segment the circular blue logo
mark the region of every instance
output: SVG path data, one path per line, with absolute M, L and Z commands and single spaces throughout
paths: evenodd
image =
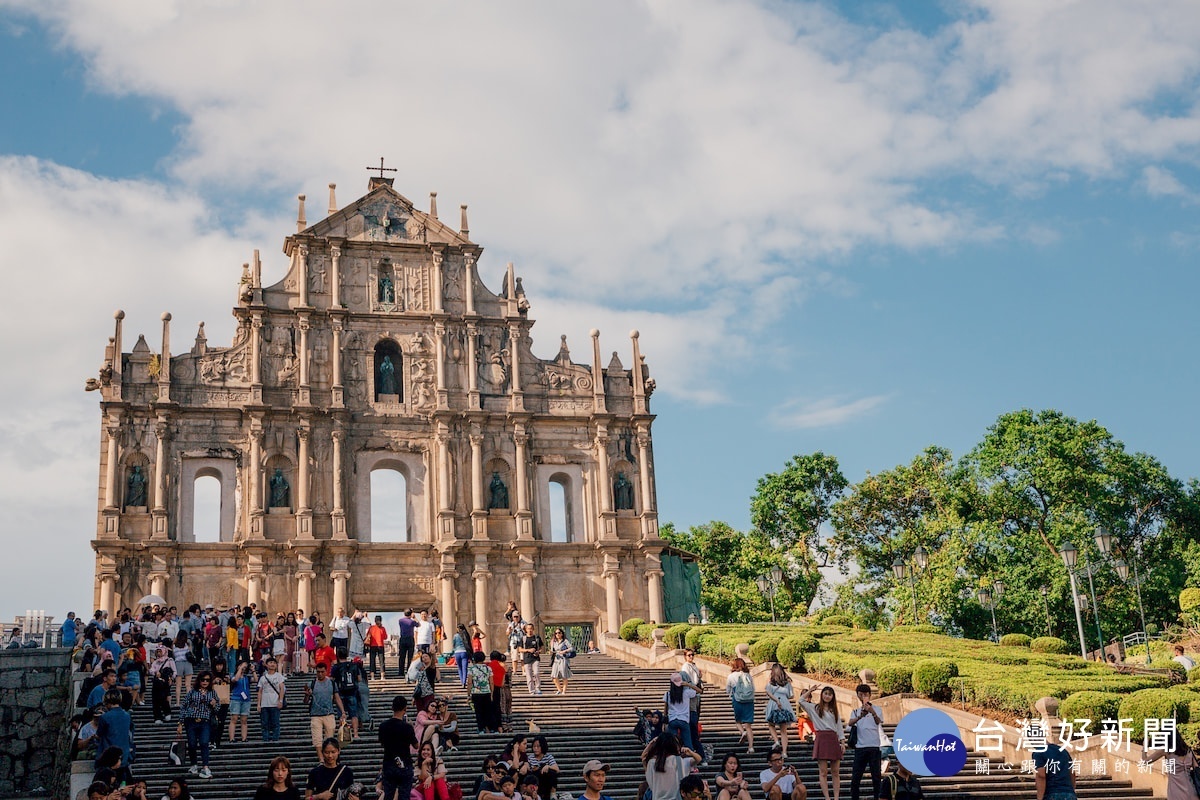
M 924 777 L 936 776 L 947 777 L 958 774 L 966 764 L 967 750 L 957 726 L 947 713 L 931 708 L 921 708 L 913 711 L 903 717 L 896 728 L 893 739 L 895 754 L 900 763 L 915 774 Z

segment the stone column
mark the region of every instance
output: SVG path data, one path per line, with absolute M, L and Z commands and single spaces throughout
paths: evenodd
M 634 414 L 647 414 L 647 409 L 642 359 L 639 344 L 639 332 L 635 329 L 630 332 L 633 352 L 633 363 L 631 367 L 633 386 Z
M 523 393 L 520 382 L 520 365 L 519 354 L 520 332 L 519 325 L 514 324 L 509 328 L 510 377 L 511 411 L 523 411 Z
M 445 375 L 446 348 L 445 343 L 446 328 L 443 322 L 436 322 L 434 331 L 435 347 L 435 366 L 437 401 L 438 408 L 446 408 L 448 404 L 448 397 Z
M 532 517 L 528 487 L 527 468 L 528 464 L 527 447 L 529 438 L 525 431 L 525 424 L 518 423 L 515 427 L 514 440 L 516 452 L 515 456 L 516 508 L 515 516 L 517 538 L 521 540 L 529 540 L 533 539 L 532 528 Z
M 310 431 L 307 426 L 301 426 L 297 432 L 299 443 L 296 496 L 296 511 L 309 510 L 308 486 L 309 482 L 309 447 Z
M 659 569 L 648 569 L 646 575 L 649 606 L 650 621 L 659 624 L 664 624 L 663 592 L 662 581 L 664 573 Z
M 520 607 L 524 616 L 532 621 L 534 612 L 534 580 L 537 574 L 532 571 L 522 571 L 520 574 Z
M 619 573 L 616 569 L 606 570 L 604 574 L 606 590 L 606 623 L 608 632 L 615 633 L 619 632 L 620 624 Z
M 330 249 L 331 263 L 331 282 L 330 287 L 331 295 L 330 308 L 341 308 L 340 287 L 340 264 L 341 248 L 337 245 L 331 245 Z M 340 381 L 335 381 L 335 383 L 340 383 Z
M 251 403 L 262 403 L 261 353 L 261 345 L 263 321 L 262 314 L 252 314 L 251 323 Z
M 434 251 L 433 256 L 433 275 L 432 279 L 433 287 L 433 300 L 435 313 L 444 313 L 443 295 L 444 293 L 443 282 L 443 277 L 444 273 L 443 268 L 444 257 L 442 253 Z
M 99 605 L 100 609 L 108 612 L 111 619 L 115 619 L 114 597 L 115 595 L 115 585 L 118 575 L 111 573 L 105 573 L 100 575 L 100 600 Z
M 594 441 L 594 448 L 597 465 L 597 483 L 599 488 L 601 513 L 613 512 L 610 480 L 609 475 L 607 426 L 599 423 Z
M 476 261 L 475 254 L 467 253 L 464 257 L 464 293 L 466 309 L 466 314 L 475 314 L 474 277 L 474 272 Z
M 343 325 L 340 319 L 333 319 L 332 324 L 332 351 L 331 355 L 332 363 L 332 403 L 334 407 L 341 407 L 344 403 L 344 393 L 342 369 L 342 339 Z
M 166 573 L 157 572 L 150 575 L 151 586 L 150 593 L 165 598 L 166 584 L 169 577 Z
M 299 404 L 306 405 L 310 402 L 309 365 L 310 354 L 308 345 L 309 339 L 310 321 L 307 314 L 299 314 L 298 319 L 299 334 L 298 351 L 299 364 L 298 369 L 299 385 L 298 400 Z
M 251 573 L 247 575 L 247 604 L 252 604 L 256 606 L 261 605 L 262 573 Z
M 160 416 L 155 426 L 156 445 L 154 482 L 153 486 L 154 496 L 151 504 L 152 526 L 151 538 L 156 541 L 165 541 L 169 538 L 167 531 L 166 488 L 168 467 L 166 455 L 166 440 L 168 428 L 165 418 Z
M 297 247 L 297 251 L 298 298 L 298 304 L 301 308 L 309 306 L 308 290 L 308 245 L 302 244 Z
M 474 600 L 475 608 L 475 620 L 488 632 L 488 580 L 490 573 L 485 569 L 481 569 L 477 561 L 473 575 L 475 586 Z
M 296 572 L 297 584 L 297 607 L 305 610 L 305 612 L 311 614 L 313 610 L 312 603 L 312 582 L 315 577 L 315 572 L 309 570 Z
M 650 478 L 649 456 L 648 451 L 650 441 L 647 428 L 639 424 L 637 434 L 638 456 L 642 505 L 643 513 L 655 511 L 653 495 Z
M 125 317 L 125 312 L 119 309 L 114 312 L 114 318 L 113 357 L 111 362 L 112 374 L 112 383 L 119 386 L 122 380 L 123 370 L 123 352 L 122 354 L 123 321 Z
M 108 441 L 105 486 L 105 506 L 110 509 L 118 508 L 121 503 L 118 487 L 119 473 L 119 449 L 118 438 L 121 432 L 121 426 L 116 419 L 110 417 L 106 430 Z
M 473 425 L 469 438 L 471 447 L 471 487 L 472 511 L 482 511 L 486 510 L 484 499 L 482 453 L 483 436 L 479 432 L 479 425 Z
M 250 522 L 249 539 L 261 539 L 264 535 L 263 515 L 262 462 L 262 428 L 261 419 L 252 416 L 249 437 L 250 441 L 248 465 L 249 520 Z
M 331 432 L 332 444 L 332 467 L 333 493 L 332 504 L 333 538 L 338 539 L 346 539 L 344 500 L 343 467 L 343 446 L 344 432 L 338 428 Z
M 169 312 L 164 312 L 161 317 L 163 325 L 162 330 L 162 350 L 160 358 L 160 367 L 158 379 L 158 401 L 164 403 L 170 402 L 170 350 L 169 327 L 172 317 Z
M 450 439 L 448 431 L 444 430 L 445 424 L 440 422 L 437 436 L 436 465 L 438 472 L 438 490 L 439 510 L 444 512 L 452 509 L 451 494 L 451 477 L 449 443 Z
M 475 323 L 470 322 L 466 325 L 467 335 L 468 396 L 469 409 L 480 409 L 480 396 L 478 382 L 478 363 L 477 359 L 478 341 L 478 330 Z
M 347 608 L 347 583 L 351 573 L 345 570 L 334 570 L 330 575 L 333 582 L 333 613 L 336 613 L 337 608 Z
M 455 585 L 458 574 L 453 571 L 443 571 L 438 574 L 440 593 L 440 608 L 443 624 L 447 632 L 446 641 L 453 641 L 453 632 L 457 624 L 456 596 Z

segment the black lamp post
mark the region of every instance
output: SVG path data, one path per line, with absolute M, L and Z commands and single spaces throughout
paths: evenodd
M 912 595 L 914 624 L 916 624 L 918 613 L 916 590 L 916 572 L 925 570 L 928 565 L 928 554 L 922 546 L 918 546 L 913 554 L 915 565 L 908 565 L 898 554 L 891 565 L 895 576 L 898 581 L 903 582 L 906 578 L 910 584 Z
M 761 591 L 769 596 L 773 623 L 777 621 L 774 598 L 779 586 L 782 584 L 783 574 L 782 567 L 776 566 L 770 570 L 769 576 L 765 575 L 757 577 L 756 582 Z
M 1133 560 L 1134 570 L 1134 584 L 1137 596 L 1140 620 L 1147 653 L 1147 664 L 1151 664 L 1151 654 L 1149 644 L 1149 636 L 1147 632 L 1142 597 L 1140 589 L 1140 578 L 1137 567 L 1138 561 L 1136 552 Z M 1111 535 L 1103 528 L 1099 528 L 1097 534 L 1097 543 L 1103 554 L 1107 555 L 1111 548 Z M 1129 568 L 1127 563 L 1124 559 L 1115 561 L 1114 566 L 1122 582 L 1128 582 L 1129 576 Z
M 1060 548 L 1061 557 L 1068 573 L 1072 594 L 1082 657 L 1086 660 L 1087 656 L 1087 648 L 1080 606 L 1080 598 L 1076 581 L 1075 570 L 1078 557 L 1078 550 L 1071 542 L 1067 541 Z

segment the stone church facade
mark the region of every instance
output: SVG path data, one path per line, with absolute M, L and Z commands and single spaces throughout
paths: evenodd
M 124 313 L 118 312 L 99 378 L 87 382 L 102 395 L 95 594 L 96 607 L 115 611 L 152 592 L 172 603 L 255 603 L 261 608 L 319 610 L 327 617 L 338 607 L 383 610 L 437 606 L 448 625 L 471 620 L 496 627 L 510 598 L 548 623 L 589 623 L 608 632 L 633 615 L 663 621 L 662 556 L 666 545 L 658 536 L 649 400 L 653 385 L 633 331 L 628 368 L 616 354 L 602 367 L 599 333 L 591 330 L 591 365 L 574 363 L 564 338 L 554 360 L 533 355 L 528 298 L 510 263 L 498 294 L 488 290 L 478 275 L 481 248 L 470 240 L 464 205 L 458 231 L 439 220 L 433 194 L 428 212 L 419 211 L 384 178 L 372 178 L 367 195 L 337 211 L 331 186 L 329 216 L 308 226 L 301 197 L 297 231 L 283 241 L 290 268 L 281 283 L 263 287 L 258 255 L 242 269 L 232 346 L 209 347 L 202 324 L 188 350 L 172 353 L 170 314 L 164 314 L 158 352 L 140 336 L 130 352 L 123 352 Z M 214 478 L 220 487 L 219 522 L 197 529 L 194 487 L 203 478 Z M 403 510 L 404 533 L 387 542 L 372 540 L 372 506 Z M 403 476 L 404 495 L 373 496 L 371 475 L 383 469 Z M 552 513 L 551 487 L 562 490 Z

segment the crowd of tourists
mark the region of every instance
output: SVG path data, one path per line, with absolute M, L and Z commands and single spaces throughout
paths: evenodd
M 371 682 L 388 675 L 389 633 L 380 617 L 339 609 L 330 621 L 298 609 L 271 616 L 253 607 L 190 607 L 179 616 L 173 607 L 121 611 L 114 620 L 98 611 L 87 625 L 71 616 L 62 636 L 86 677 L 79 692 L 75 748 L 92 754 L 96 770 L 87 800 L 151 800 L 130 767 L 137 761 L 137 738 L 130 710 L 136 704 L 150 703 L 154 725 L 177 725 L 171 759 L 187 772 L 171 782 L 166 800 L 188 800 L 188 780 L 210 780 L 212 750 L 248 740 L 250 712 L 258 713 L 263 742 L 280 740 L 280 712 L 289 702 L 288 673 L 314 673 L 302 691 L 318 765 L 303 780 L 305 800 L 348 800 L 363 796 L 367 784 L 384 800 L 559 800 L 559 768 L 546 737 L 512 731 L 512 693 L 518 664 L 525 692 L 540 697 L 542 656 L 548 653 L 555 695 L 569 692 L 575 648 L 561 628 L 554 629 L 548 642 L 511 602 L 505 614 L 503 649 L 489 648 L 485 631 L 473 621 L 447 632 L 434 609 L 405 611 L 399 622 L 396 673 L 411 682 L 412 693 L 391 698 L 392 717 L 377 722 L 370 715 Z M 735 659 L 724 687 L 706 686 L 692 650 L 684 650 L 683 663 L 671 677 L 659 708 L 638 712 L 644 779 L 637 800 L 805 800 L 810 795 L 789 756 L 792 734 L 811 741 L 822 800 L 842 800 L 840 761 L 853 749 L 849 800 L 913 800 L 924 796 L 918 779 L 890 756 L 882 715 L 867 684 L 857 686 L 858 705 L 844 719 L 832 687 L 795 691 L 790 674 L 780 664 L 772 664 L 762 711 L 770 741 L 766 768 L 755 777 L 744 775 L 739 756 L 756 753 L 757 694 L 745 660 Z M 438 693 L 440 652 L 455 663 L 459 689 L 470 699 L 477 733 L 509 733 L 504 751 L 486 758 L 474 782 L 450 781 L 441 754 L 456 751 L 465 732 L 445 696 Z M 729 702 L 744 752 L 712 753 L 702 740 L 703 702 L 722 693 Z M 1070 754 L 1053 746 L 1037 765 L 1038 800 L 1067 800 L 1075 796 Z M 281 755 L 273 760 L 255 800 L 296 800 L 302 793 L 288 757 Z M 373 731 L 384 751 L 377 773 L 360 777 L 340 760 L 342 747 Z M 588 800 L 602 800 L 609 764 L 592 759 L 582 771 Z

